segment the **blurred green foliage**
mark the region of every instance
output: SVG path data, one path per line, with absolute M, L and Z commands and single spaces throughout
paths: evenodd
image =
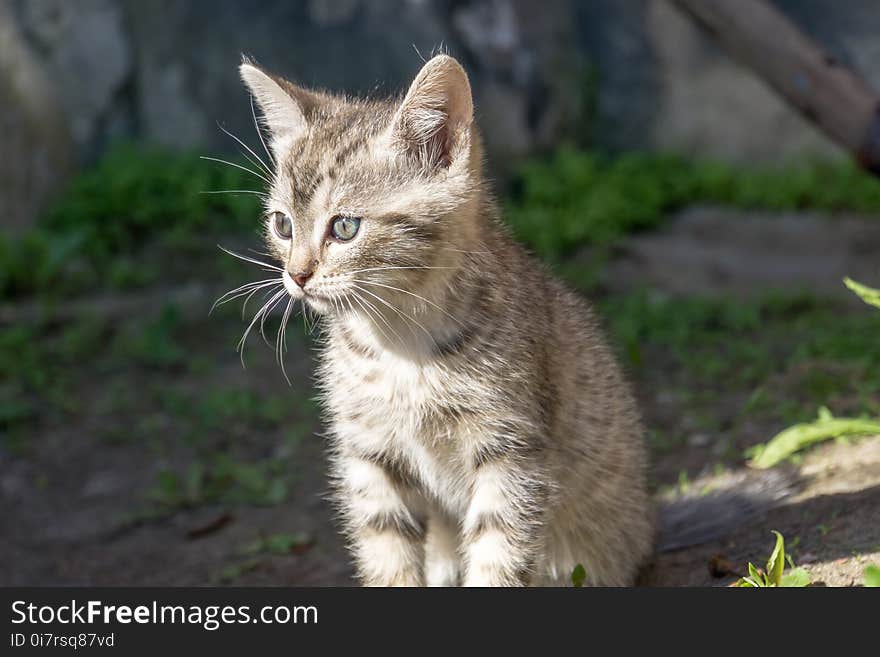
M 90 169 L 77 176 L 62 195 L 40 219 L 37 227 L 19 239 L 0 236 L 0 294 L 9 297 L 38 292 L 58 296 L 92 287 L 125 286 L 139 281 L 138 267 L 128 258 L 151 242 L 172 242 L 201 234 L 213 248 L 212 235 L 252 229 L 258 225 L 259 203 L 255 194 L 207 194 L 203 192 L 226 190 L 260 190 L 262 183 L 255 176 L 236 168 L 200 159 L 197 155 L 132 144 L 120 144 L 113 147 Z
M 857 368 L 860 379 L 868 377 L 880 384 L 880 314 L 842 314 L 835 306 L 808 294 L 767 293 L 752 302 L 715 298 L 678 298 L 642 292 L 612 297 L 602 302 L 602 314 L 609 323 L 610 331 L 633 367 L 642 365 L 642 351 L 648 344 L 658 347 L 677 359 L 692 374 L 706 379 L 718 377 L 722 380 L 756 384 L 773 371 L 802 362 L 824 359 Z M 786 347 L 771 351 L 774 340 Z
M 229 189 L 252 189 L 256 178 L 237 168 L 201 159 L 192 153 L 181 153 L 130 144 L 122 144 L 111 148 L 95 167 L 76 178 L 61 201 L 47 213 L 44 222 L 47 228 L 63 232 L 82 231 L 88 236 L 89 252 L 106 255 L 135 250 L 142 241 L 155 235 L 156 230 L 194 230 L 215 229 L 218 217 L 226 228 L 245 228 L 252 225 L 257 204 L 251 195 L 206 194 L 202 192 Z
M 163 470 L 158 473 L 156 486 L 148 493 L 148 497 L 163 510 L 217 502 L 236 504 L 276 505 L 286 500 L 293 477 L 290 465 L 285 459 L 270 458 L 257 461 L 247 461 L 233 457 L 226 452 L 212 453 L 204 459 L 191 462 L 183 476 L 171 470 Z
M 518 237 L 547 259 L 558 260 L 582 244 L 609 245 L 627 233 L 657 226 L 674 210 L 694 203 L 710 203 L 746 209 L 785 210 L 811 209 L 830 211 L 844 210 L 880 214 L 880 182 L 848 162 L 807 162 L 780 167 L 760 166 L 745 168 L 719 162 L 687 159 L 679 156 L 633 153 L 612 157 L 596 153 L 561 149 L 548 159 L 526 163 L 514 184 L 512 195 L 506 205 L 506 217 Z
M 607 321 L 611 338 L 629 368 L 641 379 L 644 366 L 667 373 L 662 384 L 684 402 L 693 418 L 703 418 L 699 429 L 713 435 L 722 430 L 717 404 L 720 398 L 738 399 L 735 423 L 759 415 L 783 425 L 811 420 L 817 405 L 826 405 L 839 413 L 880 415 L 880 319 L 879 313 L 847 313 L 831 302 L 805 293 L 768 293 L 748 301 L 714 298 L 678 298 L 645 292 L 610 297 L 600 302 L 601 314 Z M 675 447 L 685 436 L 653 435 L 654 446 L 662 450 Z M 739 458 L 739 452 L 724 457 Z

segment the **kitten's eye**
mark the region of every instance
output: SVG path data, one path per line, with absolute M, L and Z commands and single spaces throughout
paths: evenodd
M 291 220 L 287 215 L 281 212 L 274 212 L 272 215 L 272 226 L 277 236 L 284 240 L 288 240 L 291 239 L 293 229 Z
M 339 216 L 332 220 L 331 231 L 332 235 L 338 240 L 345 241 L 351 240 L 358 232 L 361 221 L 359 217 Z

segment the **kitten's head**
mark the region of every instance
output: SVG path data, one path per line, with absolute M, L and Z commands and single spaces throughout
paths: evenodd
M 282 262 L 285 287 L 294 299 L 302 299 L 320 313 L 359 312 L 390 305 L 397 307 L 420 296 L 432 296 L 431 288 L 444 285 L 442 273 L 455 267 L 475 229 L 473 218 L 481 180 L 481 149 L 473 122 L 473 107 L 468 77 L 455 59 L 441 54 L 426 63 L 402 99 L 379 101 L 352 99 L 302 88 L 245 62 L 239 72 L 261 110 L 276 168 L 266 203 L 266 237 L 270 251 Z

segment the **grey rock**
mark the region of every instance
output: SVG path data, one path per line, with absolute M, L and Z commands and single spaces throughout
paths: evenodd
M 696 207 L 682 212 L 664 228 L 628 239 L 606 273 L 606 282 L 610 289 L 620 292 L 646 286 L 674 295 L 722 295 L 743 298 L 756 297 L 772 289 L 810 292 L 857 304 L 862 303 L 841 283 L 845 275 L 869 283 L 880 281 L 880 264 L 876 258 L 880 248 L 880 224 L 876 218 L 815 213 L 783 213 L 750 212 L 710 207 Z
M 747 70 L 737 65 L 667 0 L 407 0 L 258 0 L 194 0 L 184 3 L 167 0 L 5 0 L 10 28 L 22 36 L 62 107 L 81 160 L 91 160 L 111 140 L 128 135 L 179 147 L 221 152 L 235 150 L 235 144 L 215 127 L 217 121 L 254 143 L 248 99 L 235 73 L 241 52 L 249 53 L 261 64 L 300 83 L 355 94 L 388 94 L 404 89 L 427 56 L 441 48 L 460 58 L 470 73 L 492 168 L 502 174 L 524 157 L 550 148 L 565 140 L 612 149 L 669 150 L 743 161 L 791 159 L 808 155 L 839 157 L 837 149 Z M 782 10 L 835 56 L 880 89 L 880 8 L 874 0 L 849 0 L 845 10 L 830 0 L 776 0 Z
M 107 139 L 110 126 L 107 120 L 112 114 L 131 72 L 130 46 L 123 22 L 122 7 L 114 0 L 80 0 L 73 2 L 62 0 L 17 0 L 16 5 L 19 24 L 50 78 L 68 118 L 69 130 L 80 152 L 93 155 Z
M 66 179 L 69 172 L 72 147 L 65 113 L 62 109 L 54 88 L 32 48 L 28 44 L 13 16 L 12 7 L 4 0 L 0 0 L 0 120 L 0 216 L 3 234 L 18 234 L 27 229 Z
M 665 0 L 651 0 L 647 16 L 647 27 L 654 55 L 657 79 L 657 106 L 648 140 L 657 149 L 745 162 L 757 160 L 783 160 L 800 156 L 826 157 L 839 156 L 838 149 L 811 124 L 795 112 L 751 71 L 740 66 L 719 49 L 690 19 Z

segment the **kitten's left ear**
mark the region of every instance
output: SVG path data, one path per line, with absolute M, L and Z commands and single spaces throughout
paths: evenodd
M 321 97 L 317 94 L 301 88 L 282 78 L 269 74 L 246 60 L 239 67 L 241 77 L 261 110 L 264 121 L 272 136 L 273 149 L 282 142 L 300 137 L 306 133 L 310 121 L 321 105 Z
M 411 85 L 393 120 L 391 127 L 392 142 L 426 167 L 448 168 L 458 157 L 467 156 L 470 145 L 470 129 L 473 118 L 473 104 L 470 85 L 465 71 L 455 59 L 447 55 L 437 55 L 425 64 Z

